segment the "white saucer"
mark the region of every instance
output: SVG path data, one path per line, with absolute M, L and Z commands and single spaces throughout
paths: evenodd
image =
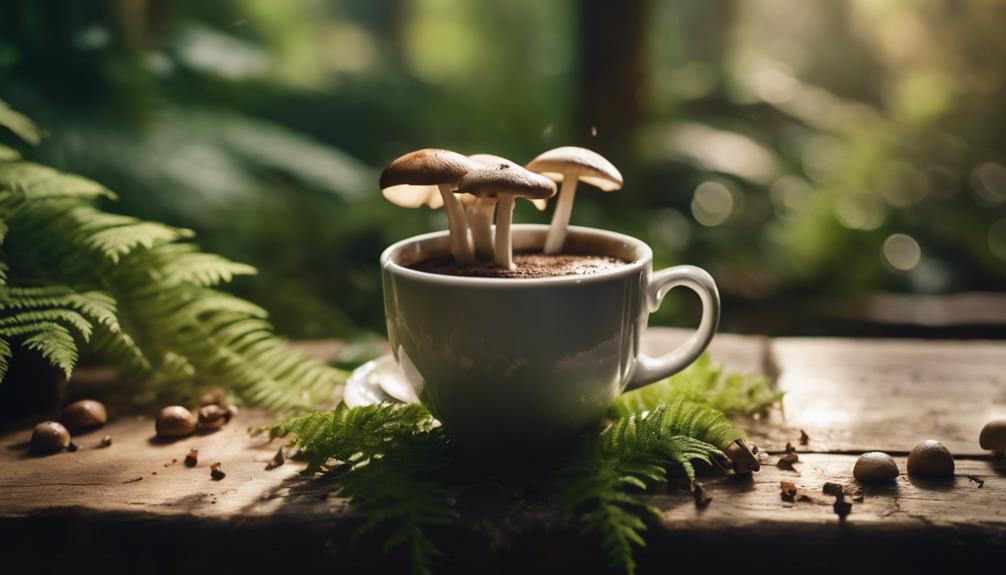
M 420 403 L 413 388 L 402 374 L 400 369 L 391 353 L 370 361 L 356 368 L 347 380 L 344 390 L 343 399 L 348 407 L 357 407 L 384 402 L 393 403 Z

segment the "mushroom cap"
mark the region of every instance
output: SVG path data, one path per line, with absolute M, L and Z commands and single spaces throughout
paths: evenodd
M 157 435 L 164 437 L 178 437 L 191 434 L 195 429 L 196 425 L 196 421 L 191 412 L 183 406 L 174 405 L 162 408 L 158 414 L 155 425 Z
M 453 185 L 469 171 L 481 168 L 480 164 L 458 153 L 440 149 L 427 148 L 411 152 L 400 157 L 389 163 L 380 176 L 380 187 L 385 198 L 397 206 L 414 208 L 425 205 L 435 209 L 441 207 L 443 203 L 438 186 L 443 183 Z
M 556 185 L 552 180 L 529 171 L 519 166 L 512 165 L 501 165 L 497 168 L 479 169 L 468 173 L 458 183 L 458 191 L 484 197 L 496 197 L 500 195 L 511 195 L 531 199 L 542 199 L 550 197 L 556 193 Z
M 915 446 L 910 453 L 907 462 L 907 470 L 909 475 L 924 477 L 948 477 L 954 475 L 955 465 L 951 452 L 940 442 L 933 440 L 926 440 Z
M 619 170 L 600 154 L 586 148 L 571 146 L 565 146 L 546 151 L 535 158 L 527 164 L 527 169 L 544 175 L 558 182 L 562 182 L 565 176 L 575 176 L 581 181 L 597 187 L 603 191 L 612 191 L 620 189 L 623 184 L 623 178 Z
M 69 446 L 70 442 L 70 435 L 67 429 L 60 423 L 53 421 L 46 421 L 38 424 L 33 430 L 30 443 L 32 449 L 39 452 L 52 452 L 62 450 Z
M 107 412 L 105 406 L 101 403 L 94 400 L 86 399 L 75 402 L 64 408 L 61 419 L 64 424 L 70 429 L 74 431 L 84 430 L 101 426 L 107 422 Z
M 999 451 L 1006 450 L 1006 417 L 990 420 L 983 428 L 980 433 L 979 442 L 981 448 L 988 450 Z
M 503 157 L 491 154 L 473 154 L 468 157 L 488 168 L 495 167 L 502 165 L 512 166 L 517 165 Z M 548 204 L 547 199 L 537 199 L 525 198 L 533 204 L 538 211 L 544 211 Z M 461 194 L 462 198 L 472 197 L 471 194 Z
M 857 460 L 853 469 L 853 475 L 858 480 L 866 482 L 874 482 L 889 481 L 897 478 L 900 473 L 895 460 L 887 453 L 874 451 L 862 454 Z

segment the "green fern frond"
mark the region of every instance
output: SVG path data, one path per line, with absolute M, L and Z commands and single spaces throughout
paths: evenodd
M 36 146 L 41 140 L 41 132 L 31 120 L 26 116 L 14 110 L 4 101 L 0 99 L 0 126 L 6 127 L 26 142 Z
M 16 150 L 0 143 L 0 162 L 4 162 L 13 161 L 19 160 L 21 157 L 20 153 Z
M 38 322 L 0 327 L 0 338 L 24 337 L 22 345 L 28 349 L 40 352 L 50 363 L 62 370 L 68 380 L 77 359 L 77 347 L 69 330 L 62 325 L 51 321 Z
M 24 200 L 61 199 L 71 199 L 92 200 L 104 197 L 112 199 L 116 198 L 115 194 L 98 183 L 83 177 L 64 173 L 48 167 L 28 162 L 0 164 L 0 189 L 18 193 Z
M 613 416 L 620 417 L 646 412 L 661 404 L 669 405 L 679 400 L 707 405 L 730 416 L 752 416 L 762 414 L 781 399 L 783 394 L 777 390 L 769 378 L 753 374 L 728 373 L 721 367 L 714 365 L 708 354 L 703 354 L 696 362 L 681 372 L 661 381 L 621 395 L 614 402 L 611 409 Z
M 90 340 L 93 330 L 93 325 L 82 315 L 75 311 L 66 309 L 47 309 L 26 311 L 0 318 L 0 330 L 6 327 L 51 322 L 61 323 L 73 328 L 77 331 L 85 342 Z
M 8 341 L 4 337 L 0 337 L 0 380 L 1 382 L 6 375 L 9 368 L 9 362 L 12 356 L 12 349 Z

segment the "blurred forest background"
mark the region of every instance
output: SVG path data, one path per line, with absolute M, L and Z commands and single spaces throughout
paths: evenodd
M 412 148 L 431 147 L 500 154 L 522 164 L 549 147 L 578 143 L 606 154 L 625 174 L 625 189 L 608 195 L 586 187 L 578 196 L 572 222 L 638 235 L 654 247 L 657 266 L 687 262 L 708 268 L 721 284 L 726 330 L 778 334 L 1006 335 L 1006 192 L 1006 2 L 937 0 L 711 0 L 703 1 L 508 0 L 504 2 L 453 0 L 119 0 L 83 1 L 5 0 L 0 8 L 0 97 L 44 126 L 50 135 L 31 158 L 102 181 L 123 198 L 109 209 L 195 229 L 202 247 L 259 267 L 260 276 L 238 282 L 236 291 L 269 309 L 280 333 L 293 337 L 356 337 L 384 331 L 377 257 L 386 245 L 403 237 L 447 227 L 442 212 L 396 208 L 383 200 L 375 182 L 383 164 Z M 652 322 L 688 325 L 690 298 L 678 295 Z M 522 206 L 514 220 L 547 222 L 547 216 Z

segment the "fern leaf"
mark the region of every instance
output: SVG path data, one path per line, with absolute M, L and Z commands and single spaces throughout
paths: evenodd
M 12 356 L 12 349 L 8 341 L 4 337 L 0 337 L 0 382 L 2 382 L 9 368 L 9 362 Z
M 0 143 L 0 162 L 7 162 L 19 160 L 21 157 L 20 153 L 16 150 Z
M 72 370 L 77 360 L 77 347 L 69 330 L 64 326 L 54 322 L 37 322 L 28 324 L 0 327 L 0 337 L 27 336 L 22 343 L 26 348 L 40 352 L 50 363 L 62 370 L 68 380 L 71 376 Z
M 31 200 L 66 198 L 94 200 L 103 197 L 115 199 L 115 195 L 109 190 L 96 182 L 80 176 L 67 174 L 51 168 L 30 162 L 17 162 L 15 163 L 0 164 L 0 189 L 18 190 L 24 199 Z
M 0 99 L 0 126 L 6 127 L 26 142 L 33 145 L 37 145 L 41 140 L 41 132 L 31 120 L 26 116 L 14 110 L 4 101 Z
M 5 317 L 0 318 L 0 329 L 7 326 L 14 326 L 28 324 L 35 324 L 47 322 L 59 322 L 74 328 L 85 342 L 90 340 L 93 330 L 93 326 L 84 316 L 73 310 L 61 309 L 46 309 L 40 310 L 26 311 Z
M 104 255 L 114 263 L 127 254 L 138 247 L 151 248 L 155 245 L 170 242 L 193 235 L 190 230 L 176 228 L 153 222 L 140 222 L 136 223 L 107 228 L 93 234 L 86 239 L 86 244 L 101 251 Z

